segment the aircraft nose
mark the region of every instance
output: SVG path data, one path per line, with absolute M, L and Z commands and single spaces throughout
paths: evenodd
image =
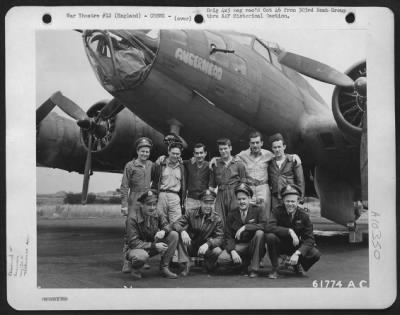
M 159 41 L 158 33 L 150 30 L 116 30 L 108 31 L 96 30 L 94 31 L 88 30 L 83 33 L 85 49 L 91 65 L 95 72 L 98 79 L 105 89 L 111 93 L 120 91 L 131 90 L 143 83 L 156 57 Z

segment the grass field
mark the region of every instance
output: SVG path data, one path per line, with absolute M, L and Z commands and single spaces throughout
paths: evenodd
M 106 205 L 100 204 L 78 205 L 59 204 L 57 205 L 42 204 L 37 206 L 37 216 L 44 218 L 79 218 L 102 217 L 121 217 L 120 209 L 120 205 Z
M 102 217 L 119 217 L 121 216 L 119 204 L 97 204 L 77 205 L 63 204 L 63 197 L 52 195 L 37 195 L 37 216 L 43 218 L 79 218 Z M 319 215 L 320 209 L 319 204 L 319 200 L 314 198 L 307 198 L 304 206 L 308 208 L 313 216 L 315 215 Z

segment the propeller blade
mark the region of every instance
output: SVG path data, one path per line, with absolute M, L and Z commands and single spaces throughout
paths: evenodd
M 91 169 L 91 157 L 92 151 L 93 135 L 89 133 L 88 146 L 88 150 L 85 164 L 84 175 L 82 191 L 82 204 L 86 204 L 87 200 L 89 182 Z
M 284 51 L 279 54 L 279 59 L 280 63 L 302 74 L 320 81 L 327 83 L 344 87 L 351 87 L 354 85 L 354 81 L 350 77 L 343 73 L 338 71 L 331 67 L 327 65 L 306 57 L 288 52 Z
M 56 105 L 50 98 L 44 102 L 36 111 L 36 125 L 38 125 L 51 111 L 55 106 Z
M 56 104 L 67 114 L 76 120 L 81 120 L 88 119 L 88 118 L 84 110 L 79 107 L 78 105 L 58 91 L 51 96 L 50 99 Z
M 362 128 L 360 148 L 360 163 L 361 185 L 361 197 L 363 202 L 364 202 L 368 200 L 368 154 L 367 131 L 367 111 L 365 111 L 362 121 Z
M 101 110 L 98 116 L 98 118 L 100 118 L 104 120 L 106 120 L 114 116 L 124 108 L 124 105 L 119 101 L 114 98 L 105 105 Z

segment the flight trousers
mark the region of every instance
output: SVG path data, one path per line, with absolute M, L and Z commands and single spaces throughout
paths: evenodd
M 297 246 L 293 246 L 292 239 L 289 235 L 282 238 L 273 233 L 266 233 L 266 241 L 269 255 L 271 263 L 274 269 L 278 267 L 278 260 L 280 255 L 284 254 L 290 256 L 300 247 L 301 243 Z M 309 248 L 305 255 L 300 255 L 298 263 L 302 266 L 305 271 L 307 271 L 319 260 L 321 255 L 318 249 L 314 246 Z
M 247 266 L 249 272 L 253 271 L 255 272 L 259 271 L 261 258 L 266 254 L 264 230 L 257 230 L 254 235 L 250 242 L 242 242 L 236 244 L 234 250 L 238 253 L 242 260 L 242 266 L 245 267 Z M 218 265 L 225 266 L 230 266 L 234 265 L 231 255 L 227 250 L 224 250 L 219 256 L 217 260 Z
M 157 250 L 152 248 L 146 249 L 139 248 L 137 249 L 130 249 L 127 254 L 127 258 L 132 262 L 132 268 L 139 269 L 146 263 L 149 258 L 158 254 Z M 168 249 L 162 254 L 161 258 L 160 267 L 168 267 L 169 264 L 177 248 L 179 239 L 179 234 L 175 231 L 170 231 L 160 242 L 165 242 L 168 246 Z

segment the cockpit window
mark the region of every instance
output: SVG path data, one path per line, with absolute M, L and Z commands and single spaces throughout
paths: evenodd
M 278 59 L 278 55 L 280 54 L 281 50 L 281 49 L 277 43 L 271 42 L 261 39 L 260 40 L 269 50 L 273 65 L 277 67 L 278 69 L 282 71 L 282 67 Z
M 263 45 L 257 40 L 255 40 L 253 47 L 256 52 L 261 55 L 264 59 L 270 63 L 271 63 L 271 59 L 269 50 L 268 49 L 268 48 Z
M 158 46 L 158 37 L 154 37 L 155 33 L 149 30 L 121 31 L 102 31 L 85 31 L 83 36 L 86 52 L 90 62 L 96 74 L 98 79 L 105 89 L 111 93 L 120 90 L 132 89 L 141 84 L 149 71 L 152 63 L 155 58 Z
M 245 34 L 235 33 L 230 33 L 231 32 L 227 33 L 227 35 L 236 41 L 243 45 L 250 46 L 251 46 L 252 43 L 254 39 L 254 36 L 249 35 Z

